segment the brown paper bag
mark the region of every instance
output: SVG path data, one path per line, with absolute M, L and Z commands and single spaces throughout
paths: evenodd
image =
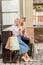
M 10 50 L 10 38 L 8 38 L 5 48 Z

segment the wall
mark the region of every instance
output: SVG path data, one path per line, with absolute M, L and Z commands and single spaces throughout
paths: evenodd
M 33 0 L 25 0 L 25 15 L 27 19 L 26 25 L 29 27 L 33 27 L 33 17 L 32 13 L 33 9 Z
M 20 17 L 21 17 L 25 16 L 27 21 L 26 24 L 27 27 L 33 27 L 33 17 L 32 13 L 33 9 L 33 0 L 20 0 Z M 25 6 L 23 6 L 23 1 L 24 3 Z M 23 12 L 23 7 L 25 10 Z M 24 12 L 25 12 L 25 13 L 24 14 Z

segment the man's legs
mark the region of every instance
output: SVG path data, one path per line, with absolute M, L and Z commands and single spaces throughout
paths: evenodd
M 29 38 L 22 36 L 21 35 L 21 40 L 27 44 L 31 42 L 30 41 Z

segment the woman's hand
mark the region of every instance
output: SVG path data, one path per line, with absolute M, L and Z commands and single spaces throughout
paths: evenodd
M 14 31 L 10 29 L 7 31 L 11 31 L 12 33 L 12 35 L 14 35 Z
M 19 35 L 22 35 L 22 32 L 20 28 L 19 31 Z

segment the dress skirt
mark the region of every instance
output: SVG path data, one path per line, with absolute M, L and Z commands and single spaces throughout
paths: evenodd
M 29 51 L 30 49 L 28 45 L 21 40 L 21 36 L 17 35 L 19 36 L 17 36 L 20 48 L 19 53 L 19 54 L 23 54 Z

